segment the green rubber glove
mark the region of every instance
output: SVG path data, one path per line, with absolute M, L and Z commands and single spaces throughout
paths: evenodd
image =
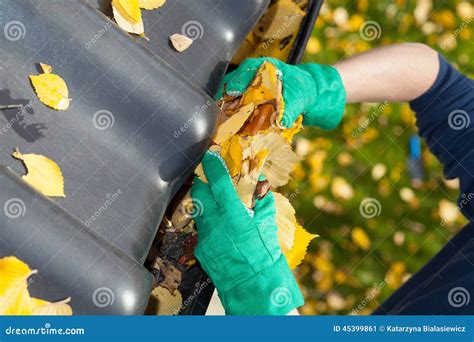
M 281 73 L 283 85 L 284 113 L 281 124 L 286 127 L 291 127 L 299 115 L 303 113 L 303 121 L 305 125 L 317 126 L 325 130 L 334 129 L 342 119 L 346 100 L 346 93 L 340 75 L 336 69 L 327 65 L 312 64 L 290 65 L 273 58 L 256 58 L 246 60 L 235 70 L 225 76 L 220 90 L 216 98 L 221 99 L 223 88 L 226 94 L 239 95 L 243 93 L 253 79 L 257 70 L 264 61 L 268 61 L 275 65 Z
M 278 244 L 275 216 L 274 195 L 270 193 L 256 203 L 254 210 L 247 209 L 238 197 L 226 167 L 220 156 L 207 151 L 202 162 L 208 185 L 195 178 L 191 193 L 197 212 L 195 219 L 198 230 L 198 242 L 195 252 L 195 256 L 214 283 L 227 314 L 236 315 L 284 315 L 303 304 L 303 298 L 294 277 Z

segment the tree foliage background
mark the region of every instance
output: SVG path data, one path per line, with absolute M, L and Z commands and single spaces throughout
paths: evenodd
M 407 161 L 410 155 L 409 140 L 417 131 L 414 115 L 407 104 L 383 104 L 348 105 L 340 128 L 330 132 L 307 128 L 296 140 L 296 150 L 306 157 L 293 174 L 294 178 L 285 190 L 306 229 L 321 235 L 310 245 L 310 252 L 296 274 L 307 301 L 301 314 L 368 314 L 439 251 L 466 222 L 456 206 L 458 182 L 444 180 L 441 165 L 422 142 L 423 183 L 415 182 Z M 427 44 L 440 52 L 462 72 L 472 77 L 474 72 L 473 58 L 474 54 L 474 5 L 467 1 L 399 0 L 395 1 L 361 0 L 345 2 L 326 0 L 306 50 L 305 61 L 332 64 L 339 60 L 375 47 L 402 42 L 419 42 Z

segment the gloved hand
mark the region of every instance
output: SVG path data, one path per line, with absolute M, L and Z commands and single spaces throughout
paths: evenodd
M 346 93 L 340 75 L 336 69 L 328 65 L 310 64 L 304 64 L 293 66 L 273 58 L 256 58 L 246 60 L 235 70 L 225 76 L 220 90 L 216 98 L 221 99 L 223 89 L 226 94 L 235 95 L 243 93 L 253 79 L 257 70 L 264 61 L 268 61 L 275 65 L 282 74 L 284 106 L 284 114 L 280 124 L 286 127 L 291 127 L 298 116 L 303 114 L 303 124 L 319 127 L 326 130 L 334 129 L 340 122 L 344 112 Z
M 262 200 L 258 200 L 253 211 L 246 208 L 237 194 L 223 160 L 218 155 L 207 151 L 202 162 L 208 185 L 196 178 L 190 193 L 198 213 L 195 220 L 198 230 L 198 242 L 195 252 L 195 256 L 214 283 L 227 314 L 236 315 L 283 315 L 302 305 L 304 301 L 297 284 L 278 243 L 275 215 L 274 196 L 269 192 Z

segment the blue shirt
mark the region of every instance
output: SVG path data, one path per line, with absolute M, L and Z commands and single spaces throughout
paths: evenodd
M 440 55 L 440 69 L 436 81 L 427 92 L 410 103 L 411 109 L 415 112 L 420 136 L 425 139 L 430 150 L 440 161 L 444 167 L 444 172 L 447 179 L 460 178 L 460 195 L 458 201 L 458 206 L 461 211 L 470 221 L 474 221 L 474 81 L 459 72 Z

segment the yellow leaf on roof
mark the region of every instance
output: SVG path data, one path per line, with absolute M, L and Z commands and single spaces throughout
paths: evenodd
M 131 23 L 138 23 L 142 21 L 141 12 L 138 0 L 112 0 L 112 5 L 120 14 L 124 19 Z
M 40 101 L 44 104 L 54 109 L 59 110 L 65 110 L 69 108 L 70 100 L 68 97 L 68 89 L 66 84 L 64 80 L 59 76 L 55 74 L 49 73 L 46 73 L 38 75 L 30 75 L 29 77 L 33 87 Z M 47 65 L 43 68 L 44 71 L 48 71 Z
M 239 109 L 238 112 L 234 114 L 220 125 L 217 130 L 216 136 L 214 138 L 214 142 L 219 145 L 237 133 L 243 125 L 253 111 L 254 109 L 254 103 L 249 104 L 244 106 Z
M 36 301 L 37 307 L 32 310 L 32 315 L 51 316 L 67 316 L 72 315 L 72 308 L 67 304 L 71 301 L 69 297 L 64 300 L 57 302 L 52 303 L 39 299 L 33 298 L 31 299 Z
M 294 269 L 302 262 L 307 252 L 308 244 L 319 235 L 308 233 L 303 227 L 296 223 L 295 239 L 294 244 L 291 250 L 284 253 L 288 263 L 290 269 Z
M 27 287 L 27 279 L 33 274 L 37 273 L 37 270 L 32 270 L 24 263 L 15 257 L 11 256 L 0 259 L 0 315 L 27 315 L 31 314 L 33 304 L 29 295 Z
M 65 197 L 64 190 L 64 179 L 60 168 L 54 161 L 42 155 L 32 154 L 22 154 L 18 151 L 14 151 L 12 155 L 13 157 L 23 161 L 27 170 L 27 174 L 22 176 L 22 179 L 38 191 L 42 193 L 46 196 L 61 197 Z
M 176 51 L 181 52 L 185 51 L 186 50 L 190 47 L 193 42 L 193 40 L 186 36 L 177 33 L 170 35 L 170 40 L 172 44 Z
M 152 10 L 157 9 L 163 6 L 166 2 L 166 0 L 138 0 L 138 4 L 140 8 L 148 10 Z
M 43 72 L 43 73 L 47 74 L 51 74 L 52 73 L 52 69 L 51 65 L 45 64 L 43 63 L 39 63 L 40 66 Z
M 68 303 L 70 298 L 60 302 L 53 303 L 40 299 L 30 297 L 27 285 L 27 279 L 38 271 L 32 270 L 23 262 L 14 256 L 9 256 L 0 259 L 0 290 L 0 315 L 72 315 L 72 310 Z
M 121 7 L 118 0 L 114 0 L 112 3 L 112 7 L 114 18 L 118 26 L 127 32 L 139 35 L 144 35 L 144 25 L 140 14 L 139 20 L 134 20 L 131 16 L 127 15 L 126 11 Z M 138 12 L 141 14 L 140 9 L 137 4 Z M 126 0 L 121 0 L 124 1 Z

